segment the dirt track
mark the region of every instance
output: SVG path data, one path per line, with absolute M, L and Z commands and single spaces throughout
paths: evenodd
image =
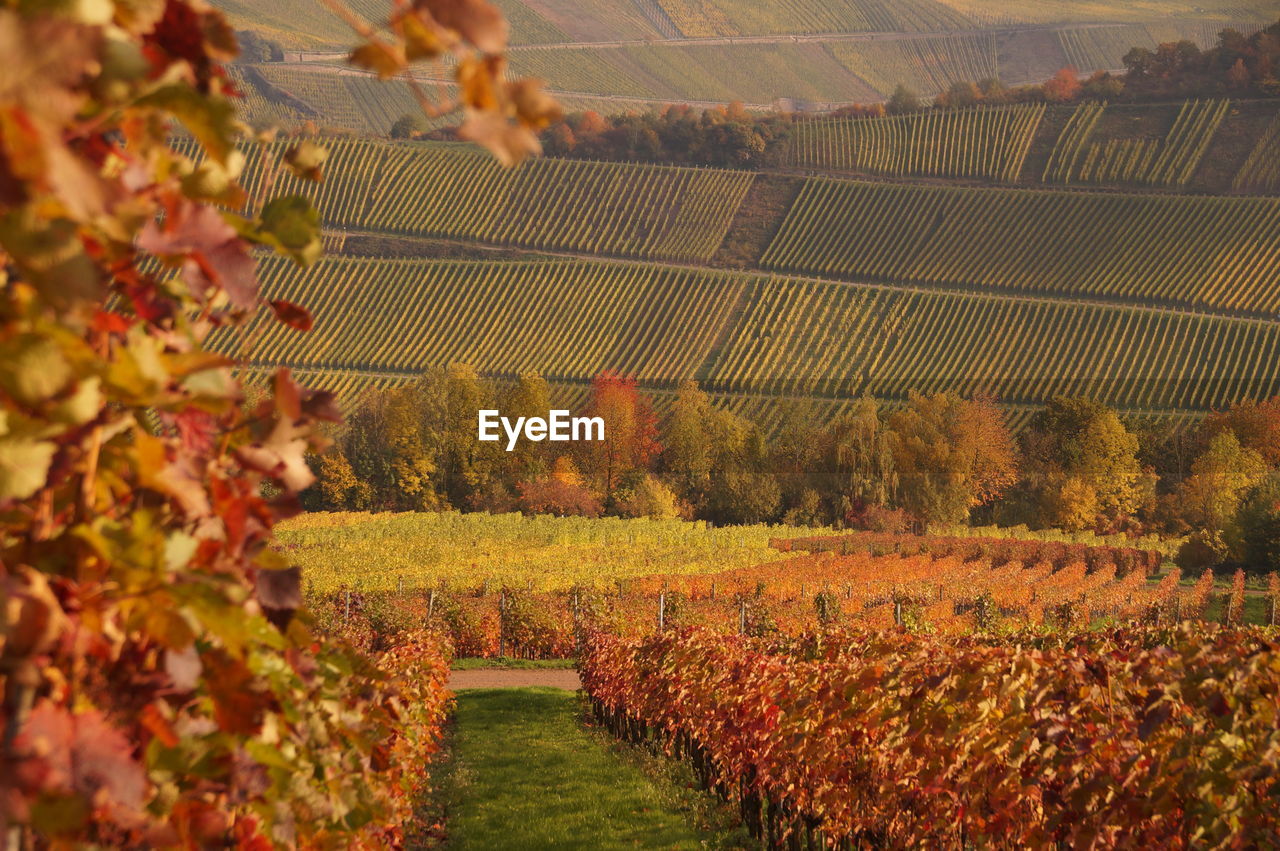
M 449 680 L 449 687 L 453 690 L 491 688 L 515 688 L 537 686 L 576 691 L 582 686 L 577 672 L 570 669 L 479 669 L 475 670 L 452 671 Z

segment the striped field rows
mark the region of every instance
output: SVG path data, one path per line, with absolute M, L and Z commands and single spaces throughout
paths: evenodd
M 250 148 L 243 182 L 253 198 L 269 194 L 304 194 L 314 200 L 328 226 L 424 237 L 469 239 L 506 246 L 576 251 L 650 259 L 695 261 L 709 259 L 719 246 L 754 177 L 750 172 L 543 159 L 529 161 L 516 170 L 506 170 L 486 154 L 464 146 L 390 144 L 342 139 L 327 142 L 331 155 L 324 168 L 329 177 L 320 185 L 304 183 L 286 172 L 264 168 L 263 150 Z M 275 146 L 264 158 L 269 163 L 284 149 Z
M 931 110 L 921 113 L 870 119 L 843 119 L 797 122 L 789 152 L 789 164 L 797 167 L 856 171 L 897 176 L 933 176 L 983 178 L 1007 182 L 1016 182 L 1045 110 L 1044 104 L 958 110 Z
M 720 393 L 850 399 L 866 394 L 888 398 L 941 390 L 988 394 L 1006 403 L 1035 404 L 1060 394 L 1085 394 L 1121 408 L 1161 411 L 1206 410 L 1245 396 L 1266 397 L 1280 390 L 1280 324 L 1135 307 L 870 286 L 752 274 L 592 261 L 502 262 L 344 259 L 326 261 L 306 272 L 278 260 L 264 263 L 266 295 L 296 301 L 314 310 L 316 330 L 305 335 L 268 323 L 255 347 L 254 364 L 286 364 L 300 370 L 411 375 L 452 362 L 467 362 L 485 374 L 509 377 L 531 369 L 558 381 L 585 381 L 606 369 L 634 374 L 647 386 L 671 388 L 689 377 Z
M 815 178 L 807 181 L 760 264 L 776 271 L 889 283 L 974 288 L 1062 297 L 1099 298 L 1262 314 L 1280 313 L 1280 199 L 1108 194 L 895 185 Z

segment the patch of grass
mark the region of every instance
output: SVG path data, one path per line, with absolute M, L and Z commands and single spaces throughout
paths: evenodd
M 553 688 L 467 690 L 458 694 L 455 761 L 448 828 L 450 849 L 615 849 L 632 848 L 695 849 L 704 847 L 701 837 L 638 768 L 605 749 L 578 723 L 579 703 L 576 695 Z
M 588 733 L 601 747 L 608 750 L 624 762 L 635 767 L 651 781 L 663 802 L 679 813 L 703 835 L 703 847 L 724 850 L 758 848 L 759 842 L 752 839 L 735 808 L 712 793 L 702 789 L 688 763 L 667 757 L 659 752 L 626 743 L 587 722 Z
M 568 669 L 574 669 L 576 665 L 576 659 L 555 659 L 535 660 L 506 657 L 487 658 L 469 657 L 454 660 L 451 666 L 452 670 L 462 671 L 488 669 L 514 669 L 518 670 L 551 669 L 559 670 Z

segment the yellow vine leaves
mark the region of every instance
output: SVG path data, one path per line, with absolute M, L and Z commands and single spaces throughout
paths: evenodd
M 507 80 L 506 52 L 509 26 L 497 8 L 487 0 L 399 0 L 382 31 L 376 31 L 338 0 L 325 0 L 364 40 L 350 54 L 351 63 L 376 73 L 381 79 L 406 76 L 425 112 L 434 116 L 461 109 L 464 116 L 458 135 L 488 149 L 503 165 L 512 166 L 542 150 L 536 133 L 562 117 L 562 109 L 545 91 L 540 81 L 528 79 Z M 411 64 L 425 60 L 446 61 L 452 61 L 458 91 L 456 98 L 433 102 L 411 76 Z

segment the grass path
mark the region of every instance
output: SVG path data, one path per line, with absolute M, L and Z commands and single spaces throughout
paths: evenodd
M 468 690 L 458 694 L 450 813 L 448 820 L 449 848 L 478 849 L 694 849 L 703 847 L 700 834 L 639 769 L 600 745 L 579 723 L 578 696 L 562 690 L 542 688 Z

